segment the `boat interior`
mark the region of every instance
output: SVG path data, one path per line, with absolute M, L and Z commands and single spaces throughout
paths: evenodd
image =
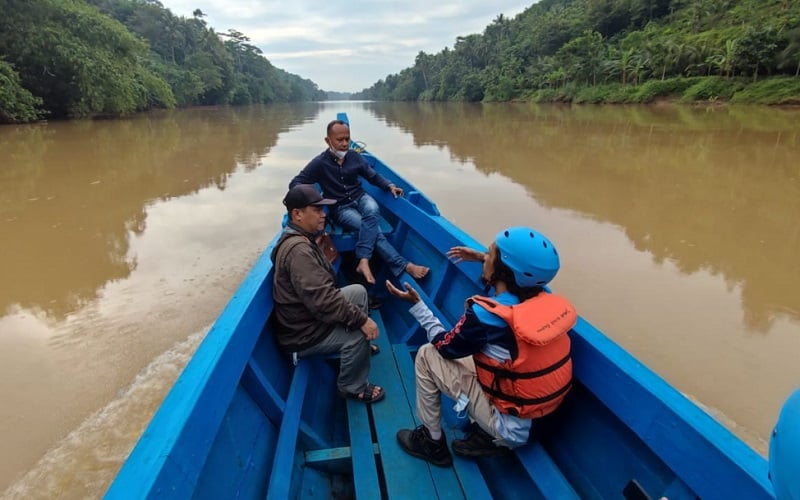
M 370 311 L 380 328 L 380 354 L 372 358 L 370 380 L 386 389 L 385 399 L 370 406 L 352 400 L 338 401 L 333 383 L 337 374 L 336 358 L 302 359 L 294 367 L 279 355 L 269 334 L 262 335 L 248 367 L 243 387 L 257 404 L 281 424 L 268 489 L 268 498 L 307 497 L 330 488 L 331 495 L 344 498 L 649 498 L 653 492 L 668 498 L 693 498 L 697 496 L 669 467 L 582 383 L 578 383 L 539 441 L 518 449 L 509 455 L 476 461 L 455 456 L 453 468 L 440 468 L 406 454 L 395 441 L 398 429 L 416 427 L 414 361 L 417 348 L 427 340 L 424 331 L 407 311 L 409 305 L 389 295 L 381 283 L 391 277 L 396 284 L 410 282 L 447 328 L 454 326 L 463 311 L 465 297 L 482 291 L 478 285 L 479 263 L 452 264 L 445 255 L 446 249 L 471 239 L 454 226 L 444 233 L 439 224 L 450 224 L 441 218 L 435 205 L 419 192 L 406 191 L 406 202 L 382 214 L 381 231 L 408 259 L 428 265 L 432 271 L 419 281 L 406 274 L 395 278 L 388 275 L 379 260 L 373 260 L 377 284 L 367 288 L 379 307 Z M 329 227 L 340 256 L 335 263 L 341 285 L 360 281 L 353 252 L 356 236 L 336 227 Z M 459 437 L 467 422 L 452 410 L 453 402 L 443 395 L 444 429 L 449 443 Z M 269 381 L 266 373 L 279 363 L 286 379 Z M 578 339 L 575 356 L 592 347 Z M 635 390 L 619 404 L 636 405 Z M 385 195 L 368 186 L 367 190 L 375 197 Z M 595 370 L 619 371 L 610 364 Z M 421 211 L 426 215 L 404 214 L 404 210 Z M 279 390 L 270 399 L 269 386 Z M 391 180 L 405 188 L 399 178 Z
M 414 356 L 427 335 L 408 311 L 408 303 L 389 295 L 382 283 L 388 278 L 411 284 L 447 329 L 454 325 L 463 312 L 465 298 L 482 292 L 480 263 L 452 263 L 445 254 L 455 244 L 481 248 L 485 247 L 442 216 L 433 202 L 370 153 L 363 153 L 375 169 L 406 192 L 399 200 L 366 183 L 365 188 L 381 205 L 381 231 L 404 257 L 431 268 L 427 276 L 417 281 L 408 274 L 391 278 L 378 259 L 371 263 L 377 284 L 367 288 L 376 307 L 369 312 L 382 331 L 376 342 L 381 352 L 371 358 L 370 382 L 385 388 L 385 399 L 370 405 L 338 397 L 335 385 L 338 358 L 318 356 L 300 359 L 296 364 L 279 350 L 270 331 L 273 271 L 269 255 L 276 236 L 226 307 L 169 394 L 110 490 L 109 498 L 124 498 L 132 488 L 183 498 L 401 498 L 560 499 L 573 498 L 684 499 L 707 498 L 772 498 L 766 460 L 581 317 L 570 333 L 574 370 L 573 388 L 538 440 L 504 456 L 475 460 L 455 456 L 452 468 L 437 467 L 405 453 L 396 442 L 397 430 L 416 427 Z M 329 228 L 340 256 L 334 263 L 341 285 L 358 282 L 353 254 L 355 235 L 336 227 Z M 453 402 L 443 396 L 444 430 L 449 444 L 469 422 L 452 411 Z

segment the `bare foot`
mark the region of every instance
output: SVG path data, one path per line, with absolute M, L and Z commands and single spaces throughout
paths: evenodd
M 409 262 L 406 266 L 406 270 L 413 278 L 418 279 L 424 278 L 429 272 L 429 268 L 424 266 L 417 265 Z
M 359 262 L 355 270 L 362 275 L 369 284 L 375 284 L 375 279 L 373 275 L 369 266 L 369 259 L 363 258 L 359 260 Z

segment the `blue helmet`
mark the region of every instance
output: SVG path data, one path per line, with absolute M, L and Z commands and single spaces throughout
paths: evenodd
M 537 231 L 527 227 L 513 227 L 500 232 L 495 239 L 499 258 L 513 273 L 517 285 L 524 288 L 546 285 L 554 278 L 560 267 L 560 260 L 556 249 L 549 239 Z

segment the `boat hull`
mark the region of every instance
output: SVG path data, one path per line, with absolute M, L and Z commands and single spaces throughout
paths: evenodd
M 393 434 L 400 428 L 415 426 L 413 356 L 426 336 L 407 311 L 407 305 L 387 296 L 378 286 L 371 290 L 383 303 L 373 315 L 380 323 L 382 352 L 373 359 L 371 379 L 386 388 L 387 398 L 371 408 L 335 397 L 336 359 L 307 359 L 295 367 L 276 347 L 267 321 L 272 309 L 272 264 L 268 258 L 277 236 L 264 252 L 191 359 L 107 492 L 107 498 L 265 498 L 349 497 L 406 498 L 607 498 L 643 494 L 656 498 L 774 498 L 766 460 L 582 317 L 572 331 L 575 386 L 559 412 L 556 426 L 541 442 L 518 449 L 509 456 L 475 462 L 457 458 L 453 468 L 438 470 L 401 452 Z M 445 252 L 454 245 L 483 246 L 440 214 L 434 203 L 376 157 L 365 151 L 364 156 L 378 172 L 405 190 L 405 197 L 396 199 L 366 183 L 365 188 L 380 204 L 385 234 L 407 259 L 429 265 L 431 274 L 418 282 L 405 275 L 400 280 L 411 282 L 445 325 L 453 325 L 462 313 L 466 297 L 481 292 L 480 265 L 473 263 L 452 264 Z M 337 231 L 333 236 L 340 253 L 339 278 L 342 284 L 358 278 L 352 274 L 354 235 Z M 464 424 L 452 411 L 445 411 L 445 429 L 451 440 Z M 378 283 L 389 277 L 376 261 Z

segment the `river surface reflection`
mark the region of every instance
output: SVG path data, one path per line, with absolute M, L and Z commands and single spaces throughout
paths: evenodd
M 258 255 L 278 229 L 286 183 L 313 155 L 322 150 L 325 124 L 339 111 L 349 112 L 353 136 L 432 198 L 444 215 L 486 244 L 501 227 L 525 223 L 543 231 L 558 245 L 564 267 L 552 286 L 575 301 L 580 313 L 763 453 L 781 402 L 800 381 L 794 354 L 800 351 L 800 271 L 793 258 L 800 253 L 800 111 L 757 108 L 624 107 L 378 103 L 345 103 L 256 108 L 184 110 L 115 121 L 59 123 L 0 128 L 0 411 L 0 489 L 7 498 L 99 497 L 175 377 Z

